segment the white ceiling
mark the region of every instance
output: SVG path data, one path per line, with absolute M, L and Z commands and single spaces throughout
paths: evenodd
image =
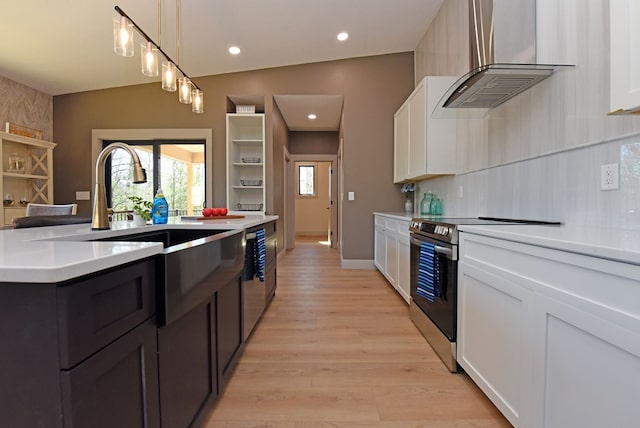
M 444 0 L 182 0 L 181 19 L 180 65 L 195 81 L 200 76 L 414 50 Z M 158 0 L 3 0 L 0 12 L 3 36 L 0 40 L 0 75 L 52 95 L 56 95 L 159 81 L 155 78 L 144 77 L 140 72 L 139 46 L 142 39 L 136 36 L 136 56 L 128 59 L 113 54 L 112 19 L 117 16 L 113 6 L 118 5 L 176 61 L 176 0 L 163 0 L 162 41 L 158 37 Z M 230 45 L 238 45 L 243 50 L 239 56 L 232 56 L 226 51 Z M 335 37 L 340 30 L 350 32 L 350 38 L 345 42 L 338 42 Z

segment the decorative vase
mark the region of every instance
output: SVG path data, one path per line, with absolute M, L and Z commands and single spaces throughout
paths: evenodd
M 411 200 L 406 200 L 405 203 L 405 212 L 412 213 L 413 211 L 413 201 Z
M 136 226 L 142 226 L 146 225 L 146 220 L 143 218 L 138 214 L 134 213 L 133 216 L 133 224 Z

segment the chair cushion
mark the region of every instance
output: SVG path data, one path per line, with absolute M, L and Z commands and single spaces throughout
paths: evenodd
M 13 227 L 16 228 L 41 227 L 45 226 L 66 225 L 72 224 L 89 223 L 92 221 L 91 217 L 72 215 L 44 215 L 40 216 L 32 216 L 13 218 Z

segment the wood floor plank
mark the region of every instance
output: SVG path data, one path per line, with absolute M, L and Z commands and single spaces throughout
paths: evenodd
M 251 338 L 226 389 L 204 423 L 207 428 L 342 428 L 346 427 L 415 428 L 510 427 L 508 422 L 464 373 L 450 373 L 409 319 L 408 306 L 377 270 L 342 270 L 338 253 L 310 238 L 296 241 L 296 249 L 288 252 L 278 263 L 278 288 L 274 299 Z

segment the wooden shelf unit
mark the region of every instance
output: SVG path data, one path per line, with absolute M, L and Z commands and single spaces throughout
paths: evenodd
M 54 192 L 53 185 L 53 149 L 57 147 L 55 143 L 4 132 L 0 132 L 0 158 L 1 162 L 0 191 L 3 196 L 3 208 L 0 212 L 0 224 L 5 225 L 11 224 L 13 218 L 24 216 L 26 212 L 26 203 L 22 204 L 21 200 L 36 203 L 53 203 Z M 9 159 L 14 153 L 24 160 L 24 172 L 17 172 L 10 170 Z M 13 204 L 4 204 L 4 196 L 8 192 L 13 196 Z

